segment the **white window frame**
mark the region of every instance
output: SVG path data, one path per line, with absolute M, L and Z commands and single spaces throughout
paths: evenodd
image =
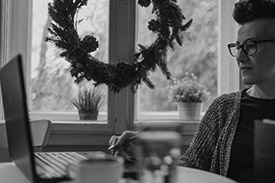
M 219 47 L 218 62 L 218 95 L 231 92 L 236 91 L 240 89 L 240 76 L 239 69 L 235 60 L 235 58 L 231 57 L 228 50 L 227 45 L 229 43 L 234 42 L 236 41 L 237 31 L 238 26 L 233 19 L 232 14 L 234 7 L 235 2 L 231 0 L 227 1 L 228 0 L 219 0 L 219 32 L 220 32 L 219 36 L 218 49 Z
M 23 60 L 28 60 L 29 56 L 27 52 L 29 45 L 30 41 L 28 39 L 30 32 L 29 30 L 30 24 L 28 13 L 24 10 L 28 10 L 30 3 L 26 0 L 18 1 L 14 1 L 2 0 L 1 3 L 1 58 L 0 65 L 1 67 L 5 64 L 18 53 L 21 53 Z M 1 114 L 0 112 L 1 121 L 4 121 L 4 118 L 2 106 L 1 104 Z M 24 70 L 26 70 L 28 66 L 28 63 L 24 63 Z
M 32 1 L 28 0 L 17 0 L 19 1 L 2 0 L 1 9 L 1 66 L 18 53 L 21 53 L 23 58 L 25 74 L 26 84 L 26 89 L 30 88 L 29 80 L 30 76 L 30 58 L 31 42 L 31 31 Z M 72 135 L 70 134 L 79 135 L 93 135 L 91 134 L 100 135 L 105 134 L 103 143 L 106 143 L 108 138 L 112 134 L 119 134 L 124 130 L 133 128 L 136 117 L 136 96 L 131 91 L 129 87 L 123 89 L 117 94 L 108 91 L 108 122 L 101 124 L 98 123 L 84 122 L 53 121 L 54 124 L 52 129 L 54 134 Z M 132 54 L 135 50 L 136 31 L 136 1 L 132 0 L 110 0 L 109 53 L 109 59 L 111 64 L 118 60 L 126 60 L 131 62 Z M 218 95 L 225 93 L 238 90 L 239 88 L 239 74 L 237 65 L 228 53 L 226 44 L 235 40 L 237 26 L 232 17 L 232 12 L 234 5 L 234 1 L 219 0 L 219 25 L 221 33 L 219 37 L 218 78 Z M 79 143 L 76 136 L 74 136 L 75 144 Z M 3 113 L 0 113 L 3 121 Z M 86 141 L 84 143 L 90 143 L 90 141 Z M 42 117 L 46 119 L 47 115 Z M 38 118 L 43 116 L 37 115 Z

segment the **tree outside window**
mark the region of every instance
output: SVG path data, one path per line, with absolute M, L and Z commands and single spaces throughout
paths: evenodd
M 51 43 L 45 42 L 45 37 L 49 34 L 47 29 L 51 23 L 51 19 L 48 13 L 47 8 L 48 3 L 53 1 L 49 0 L 33 0 L 32 43 L 32 52 L 31 75 L 31 111 L 76 111 L 76 108 L 71 104 L 70 100 L 78 89 L 78 85 L 74 83 L 69 71 L 70 67 L 69 63 L 58 55 L 63 51 L 58 49 Z M 92 55 L 106 62 L 108 61 L 108 19 L 109 5 L 108 0 L 89 0 L 87 5 L 78 13 L 78 19 L 82 21 L 77 26 L 80 35 L 84 35 L 93 34 L 99 40 L 100 46 L 98 50 Z M 107 87 L 103 86 L 99 88 L 106 93 L 106 100 L 107 98 Z M 101 109 L 106 112 L 107 108 L 107 103 Z
M 199 79 L 200 83 L 204 84 L 211 93 L 211 97 L 205 105 L 204 103 L 204 111 L 217 95 L 217 74 L 218 52 L 217 48 L 218 44 L 218 0 L 182 0 L 177 2 L 182 9 L 187 21 L 192 18 L 193 22 L 191 27 L 186 31 L 190 33 L 185 34 L 185 40 L 182 47 L 178 46 L 174 51 L 171 50 L 168 55 L 168 67 L 174 77 L 182 78 L 185 72 L 193 72 Z M 145 86 L 140 89 L 138 95 L 138 102 L 139 114 L 138 119 L 142 119 L 145 113 L 156 112 L 160 112 L 162 113 L 172 111 L 176 111 L 176 104 L 169 102 L 168 95 L 168 89 L 169 83 L 158 68 L 156 72 L 151 74 L 149 77 L 157 87 L 153 90 L 152 90 Z M 150 8 L 144 8 L 138 7 L 138 40 L 136 42 L 149 45 L 154 40 L 153 33 L 149 32 L 147 28 L 147 23 L 152 17 Z

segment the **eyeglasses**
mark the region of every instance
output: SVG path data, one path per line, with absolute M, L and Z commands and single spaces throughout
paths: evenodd
M 235 57 L 239 56 L 238 55 L 241 48 L 244 52 L 246 54 L 249 56 L 252 56 L 256 54 L 257 52 L 257 44 L 262 43 L 270 42 L 274 42 L 275 40 L 275 39 L 263 40 L 259 40 L 255 38 L 251 38 L 244 41 L 243 44 L 238 43 L 240 42 L 234 43 L 232 43 L 228 44 L 228 48 L 231 55 L 231 56 Z

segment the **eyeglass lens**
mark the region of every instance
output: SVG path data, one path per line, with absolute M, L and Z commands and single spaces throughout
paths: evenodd
M 251 56 L 255 54 L 257 51 L 257 43 L 256 41 L 248 40 L 246 41 L 241 45 L 239 45 L 234 43 L 229 45 L 230 52 L 232 56 L 236 57 L 239 53 L 240 49 L 242 49 L 246 54 Z

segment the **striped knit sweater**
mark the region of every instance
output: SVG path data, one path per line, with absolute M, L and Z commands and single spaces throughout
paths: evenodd
M 201 122 L 187 151 L 180 157 L 179 164 L 183 166 L 200 169 L 226 176 L 228 170 L 230 158 L 230 154 L 232 142 L 235 134 L 240 115 L 241 91 L 222 95 L 214 100 L 212 104 L 210 105 Z

